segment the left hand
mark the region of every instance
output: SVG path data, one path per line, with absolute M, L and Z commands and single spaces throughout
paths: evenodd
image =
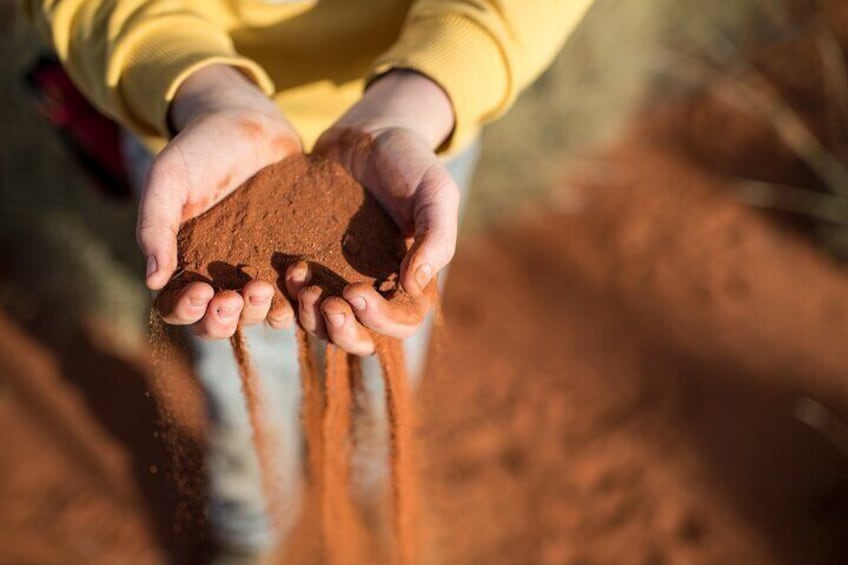
M 292 266 L 286 274 L 287 293 L 298 302 L 298 318 L 304 329 L 314 335 L 327 339 L 345 351 L 358 355 L 371 355 L 376 347 L 368 329 L 395 338 L 407 338 L 420 326 L 435 297 L 437 275 L 452 259 L 456 245 L 460 196 L 458 187 L 434 151 L 453 131 L 454 117 L 450 101 L 442 88 L 426 77 L 415 72 L 395 70 L 388 73 L 371 84 L 359 102 L 317 140 L 315 151 L 337 160 L 373 195 L 399 226 L 404 236 L 413 238 L 413 244 L 401 264 L 400 281 L 403 289 L 414 298 L 414 308 L 402 307 L 387 300 L 367 284 L 354 283 L 344 289 L 343 298 L 333 297 L 322 300 L 320 289 L 309 285 L 310 273 L 305 262 Z

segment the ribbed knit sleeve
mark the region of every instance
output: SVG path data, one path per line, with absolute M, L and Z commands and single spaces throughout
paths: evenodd
M 142 135 L 167 135 L 167 109 L 182 81 L 194 70 L 215 63 L 224 63 L 240 69 L 270 96 L 274 89 L 269 77 L 257 63 L 237 54 L 223 25 L 204 16 L 207 11 L 196 9 L 196 3 L 167 0 L 28 0 L 27 7 L 30 18 L 48 39 L 74 82 L 99 109 Z M 211 13 L 225 13 L 224 0 L 207 0 Z
M 592 0 L 417 0 L 413 5 L 398 41 L 375 61 L 371 76 L 377 76 L 395 68 L 411 69 L 430 77 L 444 89 L 452 101 L 456 123 L 454 133 L 446 150 L 455 145 L 462 146 L 481 125 L 505 112 L 521 91 L 547 67 L 592 3 Z

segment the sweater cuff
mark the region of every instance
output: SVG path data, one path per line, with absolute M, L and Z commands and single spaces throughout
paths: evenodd
M 509 107 L 511 95 L 511 79 L 505 54 L 493 36 L 474 20 L 458 13 L 436 13 L 414 17 L 406 25 L 398 41 L 374 63 L 369 81 L 393 69 L 409 69 L 423 74 L 441 86 L 451 100 L 455 116 L 455 129 L 450 139 L 440 148 L 440 152 L 452 152 L 466 145 L 478 132 L 483 123 L 496 117 Z
M 167 22 L 152 29 L 147 27 L 136 42 L 126 50 L 125 56 L 113 59 L 110 71 L 110 83 L 117 83 L 121 106 L 132 127 L 141 135 L 152 135 L 169 136 L 167 117 L 169 106 L 182 82 L 195 71 L 212 64 L 226 64 L 240 70 L 270 97 L 274 92 L 274 86 L 267 74 L 258 64 L 237 54 L 228 35 L 216 29 L 197 25 L 196 21 L 189 25 Z

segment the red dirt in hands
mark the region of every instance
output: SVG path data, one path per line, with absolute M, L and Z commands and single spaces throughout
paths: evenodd
M 202 215 L 185 223 L 179 233 L 179 271 L 163 293 L 167 298 L 190 282 L 198 280 L 209 282 L 217 290 L 241 290 L 246 282 L 254 278 L 277 284 L 274 305 L 285 298 L 285 274 L 288 267 L 302 259 L 310 264 L 313 284 L 321 287 L 325 294 L 339 296 L 346 285 L 352 282 L 367 282 L 389 299 L 399 290 L 397 283 L 401 261 L 407 250 L 405 240 L 392 220 L 362 186 L 353 179 L 337 162 L 316 156 L 297 155 L 265 168 L 217 205 Z

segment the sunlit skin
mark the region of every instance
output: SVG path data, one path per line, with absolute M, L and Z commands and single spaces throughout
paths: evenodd
M 267 322 L 272 328 L 289 328 L 296 318 L 310 334 L 330 341 L 356 356 L 373 354 L 375 346 L 370 331 L 400 339 L 410 336 L 421 323 L 430 305 L 433 278 L 452 258 L 456 243 L 459 201 L 459 190 L 434 152 L 453 130 L 454 118 L 450 101 L 438 85 L 416 73 L 394 70 L 371 84 L 360 100 L 319 139 L 314 150 L 339 160 L 378 200 L 413 244 L 402 263 L 400 278 L 403 288 L 416 299 L 413 309 L 397 307 L 366 284 L 351 284 L 344 289 L 342 297 L 322 297 L 321 289 L 310 284 L 311 274 L 306 263 L 294 264 L 285 275 L 285 291 L 296 304 L 295 313 L 286 301 L 271 310 L 274 288 L 270 282 L 253 280 L 241 292 L 227 291 L 216 293 L 208 283 L 195 282 L 185 287 L 164 320 L 172 325 L 188 325 L 196 335 L 208 339 L 228 339 L 239 326 Z M 177 134 L 155 159 L 142 192 L 137 229 L 138 241 L 148 265 L 146 284 L 152 290 L 162 290 L 177 268 L 176 236 L 181 223 L 211 208 L 259 170 L 303 149 L 298 135 L 277 106 L 237 70 L 215 64 L 193 73 L 180 87 L 170 108 L 170 123 Z

